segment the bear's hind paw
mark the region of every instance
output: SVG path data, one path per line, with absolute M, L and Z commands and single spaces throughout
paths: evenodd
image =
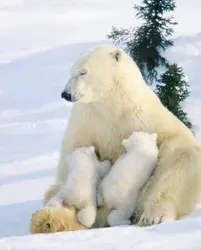
M 143 213 L 137 225 L 142 227 L 155 225 L 158 224 L 163 223 L 161 222 L 175 221 L 175 216 L 168 214 L 170 215 L 165 214 L 167 215 L 161 213 L 160 215 L 160 213 L 153 216 L 149 216 L 145 213 Z

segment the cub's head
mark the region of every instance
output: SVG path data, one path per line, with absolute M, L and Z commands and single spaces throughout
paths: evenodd
M 122 142 L 123 146 L 128 150 L 132 148 L 142 148 L 146 150 L 154 150 L 158 151 L 157 144 L 157 134 L 155 133 L 137 132 L 133 132 L 133 133 L 128 139 L 124 139 Z
M 67 156 L 67 160 L 69 167 L 72 166 L 72 167 L 77 164 L 80 165 L 79 163 L 83 163 L 87 161 L 97 161 L 97 157 L 96 155 L 95 148 L 94 146 L 90 146 L 88 147 L 82 147 L 75 149 L 72 153 Z
M 107 97 L 107 98 L 116 91 L 119 87 L 120 82 L 123 80 L 124 70 L 128 70 L 129 66 L 129 63 L 133 62 L 131 59 L 122 49 L 111 46 L 99 46 L 94 48 L 83 55 L 75 62 L 70 71 L 70 77 L 62 93 L 61 92 L 61 97 L 70 102 L 80 102 L 89 103 L 98 101 Z M 129 71 L 132 72 L 132 70 Z
M 91 155 L 95 154 L 95 147 L 93 146 L 89 146 L 87 147 L 83 147 L 77 148 L 74 152 L 75 154 L 80 155 Z
M 76 212 L 74 208 L 70 207 L 68 207 L 58 206 L 60 205 L 53 207 L 46 207 L 39 210 L 33 213 L 32 216 L 30 224 L 30 230 L 33 234 L 40 233 L 52 233 L 66 231 L 70 231 L 86 229 L 86 227 L 80 224 L 77 219 L 76 216 Z

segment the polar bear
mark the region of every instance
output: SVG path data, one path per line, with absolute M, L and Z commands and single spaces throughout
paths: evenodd
M 109 225 L 112 226 L 128 225 L 132 222 L 129 220 L 133 214 L 138 196 L 140 190 L 145 183 L 148 179 L 156 166 L 158 154 L 157 139 L 156 133 L 150 134 L 143 132 L 134 132 L 129 138 L 122 141 L 123 146 L 125 147 L 126 153 L 121 155 L 114 164 L 109 174 L 105 176 L 103 180 L 99 186 L 97 194 L 97 201 L 99 206 L 103 206 L 103 205 L 112 210 L 107 219 Z
M 70 77 L 60 96 L 69 102 L 73 103 L 73 105 L 62 145 L 59 162 L 57 168 L 56 183 L 52 186 L 47 191 L 44 197 L 44 204 L 55 193 L 61 183 L 65 183 L 68 176 L 66 164 L 66 156 L 79 147 L 94 145 L 97 154 L 101 160 L 110 160 L 113 164 L 120 155 L 126 151 L 121 143 L 123 139 L 128 138 L 135 131 L 140 131 L 150 133 L 155 133 L 158 135 L 157 144 L 159 148 L 159 154 L 156 169 L 141 190 L 138 199 L 132 221 L 135 224 L 140 222 L 141 227 L 156 224 L 168 220 L 175 220 L 191 213 L 195 208 L 197 202 L 200 198 L 201 188 L 201 150 L 195 137 L 191 131 L 176 117 L 164 107 L 159 99 L 152 89 L 145 82 L 139 69 L 136 64 L 129 55 L 119 48 L 107 45 L 100 45 L 90 50 L 86 53 L 79 57 L 72 67 L 70 73 Z M 101 208 L 97 215 L 96 227 L 105 225 L 105 219 L 109 212 Z
M 101 180 L 109 171 L 111 166 L 110 161 L 107 160 L 100 162 L 97 157 L 93 146 L 88 147 L 83 147 L 76 149 L 70 154 L 67 157 L 68 177 L 66 183 L 61 187 L 59 192 L 48 202 L 47 206 L 55 206 L 58 202 L 64 205 L 74 206 L 78 211 L 77 217 L 78 221 L 83 225 L 89 228 L 94 224 L 96 217 L 97 208 L 96 195 L 96 191 L 99 184 Z

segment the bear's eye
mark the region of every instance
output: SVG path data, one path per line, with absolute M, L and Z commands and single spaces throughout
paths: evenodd
M 82 76 L 87 74 L 87 72 L 80 72 L 81 77 Z
M 51 228 L 51 224 L 50 223 L 46 223 L 46 225 L 45 225 L 47 229 L 50 229 Z

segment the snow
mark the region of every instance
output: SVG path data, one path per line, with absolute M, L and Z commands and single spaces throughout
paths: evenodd
M 47 188 L 54 180 L 61 142 L 71 109 L 71 105 L 61 100 L 60 94 L 68 78 L 68 70 L 73 61 L 78 57 L 80 53 L 97 44 L 110 42 L 105 40 L 106 35 L 110 30 L 112 25 L 127 27 L 134 23 L 139 24 L 133 14 L 133 0 L 122 1 L 118 0 L 50 0 L 0 0 L 0 142 L 0 246 L 0 250 L 47 250 L 55 249 L 60 250 L 68 248 L 73 249 L 125 249 L 187 249 L 196 250 L 201 248 L 201 206 L 198 205 L 197 211 L 192 215 L 180 221 L 167 223 L 147 228 L 140 228 L 133 226 L 121 227 L 46 235 L 31 235 L 29 231 L 29 223 L 32 212 L 41 207 L 42 197 Z M 200 100 L 201 88 L 200 83 L 201 47 L 200 16 L 201 0 L 177 0 L 176 18 L 179 23 L 176 29 L 175 38 L 175 45 L 167 54 L 170 60 L 184 67 L 185 74 L 191 87 L 191 96 L 184 105 L 195 127 L 197 139 L 201 142 L 200 124 L 201 120 Z M 194 14 L 190 18 L 186 18 L 189 12 Z M 140 0 L 134 2 L 139 3 Z
M 128 226 L 103 229 L 89 230 L 84 232 L 80 231 L 64 233 L 58 233 L 50 235 L 38 235 L 7 238 L 0 240 L 0 249 L 9 250 L 13 249 L 18 250 L 50 250 L 57 249 L 61 250 L 68 249 L 74 250 L 87 249 L 100 250 L 104 249 L 113 250 L 119 250 L 140 249 L 138 250 L 153 249 L 158 250 L 165 249 L 190 250 L 188 249 L 199 250 L 201 246 L 200 223 L 197 219 L 195 220 L 192 219 L 181 222 L 168 223 L 165 225 L 154 226 L 140 230 L 135 227 L 126 227 Z M 31 249 L 30 246 L 30 241 L 31 243 Z

